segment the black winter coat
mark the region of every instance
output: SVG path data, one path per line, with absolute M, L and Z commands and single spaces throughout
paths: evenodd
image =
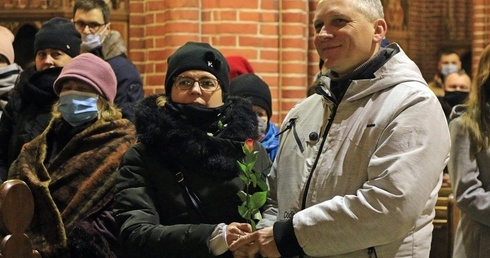
M 59 75 L 62 68 L 52 68 L 41 71 L 35 71 L 34 67 L 30 67 L 22 72 L 3 114 L 0 120 L 0 183 L 6 180 L 9 167 L 19 154 L 23 145 L 42 133 L 47 126 L 52 116 L 51 113 L 53 104 L 58 100 L 58 96 L 54 93 L 53 86 L 54 81 Z
M 205 131 L 186 123 L 184 119 L 174 114 L 166 108 L 157 108 L 155 104 L 156 96 L 149 96 L 136 109 L 136 125 L 140 142 L 127 151 L 121 162 L 119 176 L 117 180 L 114 207 L 116 222 L 120 228 L 120 239 L 129 257 L 213 257 L 207 245 L 210 236 L 218 223 L 245 222 L 238 213 L 238 206 L 242 203 L 236 193 L 244 188 L 244 184 L 239 177 L 240 170 L 236 161 L 243 158 L 242 145 L 246 139 L 257 137 L 257 120 L 250 103 L 242 99 L 230 98 L 229 104 L 221 114 L 219 120 L 225 125 L 223 130 L 211 136 Z M 271 163 L 264 148 L 257 141 L 255 145 L 259 151 L 254 170 L 263 172 L 264 176 L 269 172 Z M 200 214 L 192 204 L 182 184 L 178 182 L 178 172 L 182 172 L 184 184 L 201 200 L 200 208 L 203 214 Z M 221 257 L 231 257 L 231 252 L 227 252 Z
M 93 49 L 90 52 L 100 57 L 109 63 L 115 74 L 117 81 L 117 90 L 114 102 L 122 111 L 123 117 L 128 119 L 134 123 L 134 114 L 133 105 L 139 100 L 143 98 L 144 94 L 141 76 L 137 68 L 127 57 L 125 53 L 126 52 L 126 48 L 118 31 L 112 31 L 105 39 L 101 47 Z

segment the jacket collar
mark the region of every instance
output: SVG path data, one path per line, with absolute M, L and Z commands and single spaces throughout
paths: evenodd
M 191 125 L 179 116 L 163 107 L 157 106 L 156 100 L 160 95 L 152 95 L 144 99 L 135 106 L 135 115 L 138 140 L 148 146 L 154 152 L 161 156 L 165 163 L 176 170 L 190 171 L 194 173 L 204 173 L 216 176 L 235 177 L 238 170 L 237 160 L 243 158 L 242 145 L 247 138 L 257 139 L 258 134 L 256 113 L 252 110 L 250 101 L 236 97 L 228 97 L 230 104 L 224 109 L 219 122 L 224 125 L 224 129 L 217 135 L 211 135 L 201 129 Z

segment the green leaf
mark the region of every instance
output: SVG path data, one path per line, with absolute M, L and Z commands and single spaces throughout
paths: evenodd
M 257 183 L 261 190 L 267 192 L 269 190 L 268 187 L 268 186 L 264 180 L 258 180 Z
M 246 202 L 247 198 L 247 193 L 246 193 L 242 190 L 238 192 L 237 193 L 237 194 L 242 202 Z
M 244 172 L 248 170 L 247 165 L 244 164 L 239 161 L 236 162 L 239 164 L 239 165 L 242 171 L 244 171 Z
M 256 222 L 252 220 L 249 221 L 252 227 L 252 231 L 256 231 Z
M 246 207 L 242 206 L 238 206 L 238 212 L 242 218 L 246 219 L 250 219 L 251 215 L 249 211 Z
M 250 161 L 247 165 L 247 169 L 250 171 L 253 171 L 253 169 L 255 165 L 255 160 L 252 160 L 254 161 Z
M 267 195 L 267 191 L 263 191 L 261 192 L 256 192 L 253 194 L 252 195 L 250 199 L 250 204 L 249 206 L 253 208 L 258 209 L 262 207 L 265 204 Z
M 250 179 L 253 185 L 253 187 L 256 187 L 257 185 L 257 176 L 256 178 L 255 174 L 251 174 L 250 177 Z
M 245 182 L 246 186 L 247 185 L 251 182 L 249 182 L 249 178 L 245 175 L 244 174 L 240 174 L 239 176 L 241 180 Z
M 260 211 L 257 210 L 257 212 L 253 213 L 253 218 L 254 220 L 258 220 L 258 221 L 262 220 L 262 216 L 260 212 Z

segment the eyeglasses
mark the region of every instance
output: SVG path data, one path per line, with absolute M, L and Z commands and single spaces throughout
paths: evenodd
M 89 27 L 89 31 L 92 33 L 96 33 L 100 28 L 102 26 L 106 24 L 100 24 L 96 22 L 84 23 L 86 22 L 80 21 L 74 21 L 75 26 L 78 31 L 83 31 L 87 25 Z
M 198 82 L 199 86 L 202 91 L 208 92 L 212 92 L 216 91 L 219 87 L 219 82 L 217 79 L 207 78 L 202 78 L 198 80 L 195 79 L 190 77 L 182 76 L 178 76 L 174 78 L 174 86 L 178 88 L 180 90 L 188 90 L 192 89 L 195 83 Z

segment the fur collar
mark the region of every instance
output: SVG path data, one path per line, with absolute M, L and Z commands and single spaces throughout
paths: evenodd
M 104 60 L 108 60 L 120 55 L 124 54 L 125 56 L 127 49 L 121 36 L 119 32 L 114 30 L 111 30 L 109 34 L 106 37 L 102 45 L 102 55 Z
M 152 95 L 139 102 L 135 108 L 136 125 L 138 140 L 163 157 L 163 161 L 170 169 L 175 171 L 204 173 L 222 177 L 235 177 L 239 168 L 236 161 L 243 157 L 242 144 L 248 138 L 257 139 L 258 135 L 257 125 L 258 121 L 250 102 L 242 98 L 228 97 L 229 104 L 220 117 L 220 121 L 225 128 L 216 135 L 210 135 L 205 131 L 191 125 L 181 118 L 165 108 L 156 106 L 156 100 L 160 95 Z

